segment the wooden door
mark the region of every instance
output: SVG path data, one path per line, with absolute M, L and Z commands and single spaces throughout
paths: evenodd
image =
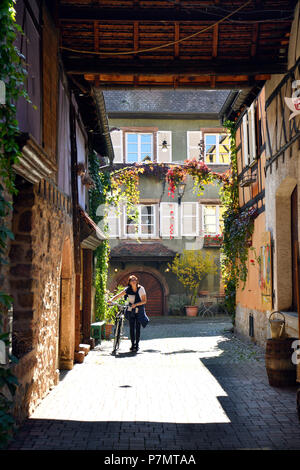
M 145 272 L 133 272 L 129 274 L 132 274 L 139 278 L 139 284 L 141 284 L 145 289 L 147 297 L 146 312 L 148 316 L 159 316 L 163 315 L 164 299 L 163 291 L 162 287 L 160 283 L 152 274 Z M 127 276 L 120 280 L 119 284 L 126 286 L 128 279 L 129 275 L 125 275 Z

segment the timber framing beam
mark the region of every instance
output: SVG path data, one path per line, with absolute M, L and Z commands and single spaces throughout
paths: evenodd
M 219 14 L 216 13 L 216 9 L 211 7 L 184 7 L 177 4 L 176 6 L 172 5 L 168 8 L 164 7 L 158 8 L 154 6 L 148 7 L 134 6 L 130 8 L 122 7 L 103 7 L 94 4 L 90 6 L 63 5 L 61 4 L 58 10 L 59 19 L 66 21 L 70 20 L 91 21 L 97 20 L 112 21 L 118 20 L 129 21 L 186 21 L 190 22 L 199 21 L 207 21 L 214 22 L 224 16 L 224 11 L 220 10 Z M 234 17 L 235 20 L 243 21 L 246 23 L 250 21 L 279 21 L 287 16 L 288 13 L 293 14 L 292 7 L 289 12 L 284 8 L 271 11 L 259 10 L 248 7 L 238 13 Z M 225 9 L 229 13 L 235 9 L 229 7 Z
M 229 68 L 227 60 L 220 60 L 216 59 L 192 61 L 176 59 L 171 61 L 165 60 L 154 61 L 146 60 L 135 62 L 131 60 L 124 60 L 120 59 L 116 60 L 102 59 L 97 56 L 95 57 L 91 52 L 91 57 L 78 57 L 64 56 L 64 64 L 67 72 L 74 75 L 91 74 L 100 74 L 137 75 L 159 76 L 164 73 L 167 75 L 175 75 L 178 77 L 188 76 L 209 75 L 223 76 L 244 75 L 251 76 L 267 74 L 279 74 L 287 72 L 287 63 L 280 63 L 255 60 L 255 61 L 248 60 L 244 61 L 232 59 Z

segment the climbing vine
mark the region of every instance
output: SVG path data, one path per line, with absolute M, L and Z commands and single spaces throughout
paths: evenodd
M 224 229 L 223 232 L 222 255 L 221 266 L 225 292 L 225 303 L 228 310 L 234 319 L 236 299 L 236 291 L 241 282 L 244 287 L 247 277 L 248 243 L 252 235 L 254 227 L 254 220 L 256 213 L 256 208 L 251 208 L 241 211 L 239 204 L 237 169 L 237 160 L 235 123 L 231 121 L 225 121 L 224 126 L 228 129 L 230 136 L 231 174 L 228 183 L 223 185 L 220 191 L 222 204 L 225 209 L 223 216 Z
M 89 189 L 89 196 L 90 206 L 89 213 L 94 222 L 100 226 L 102 231 L 105 233 L 107 232 L 107 226 L 105 223 L 105 206 L 108 195 L 111 190 L 111 183 L 109 171 L 100 171 L 100 163 L 96 153 L 94 151 L 90 151 L 88 160 L 89 162 L 89 174 L 95 184 Z M 102 320 L 106 317 L 107 311 L 106 292 L 106 288 L 108 272 L 109 255 L 110 249 L 108 239 L 104 239 L 95 252 L 95 272 L 94 276 L 95 296 L 95 307 L 96 319 L 97 321 Z
M 10 198 L 17 192 L 15 187 L 13 165 L 19 161 L 20 151 L 16 138 L 19 132 L 16 116 L 16 102 L 21 95 L 29 101 L 24 85 L 26 75 L 26 71 L 22 63 L 22 57 L 15 45 L 17 33 L 22 33 L 21 29 L 15 22 L 14 0 L 2 0 L 0 7 L 0 82 L 4 84 L 5 96 L 5 104 L 0 104 L 0 221 L 0 265 L 7 264 L 6 257 L 7 241 L 14 238 L 6 223 L 7 217 L 12 208 Z M 5 446 L 11 437 L 14 424 L 12 413 L 13 399 L 18 383 L 17 379 L 11 371 L 11 365 L 18 361 L 10 354 L 9 364 L 0 366 L 0 448 Z M 5 292 L 0 292 L 0 341 L 8 348 L 10 344 L 9 334 L 3 331 L 3 319 L 12 304 L 12 297 Z

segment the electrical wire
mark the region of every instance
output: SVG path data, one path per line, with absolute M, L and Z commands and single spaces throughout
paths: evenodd
M 248 0 L 248 1 L 235 10 L 216 22 L 208 26 L 197 32 L 178 40 L 167 43 L 160 46 L 156 46 L 151 48 L 138 50 L 129 51 L 111 52 L 87 51 L 70 48 L 64 46 L 60 46 L 61 49 L 83 54 L 104 55 L 113 56 L 139 54 L 144 52 L 148 52 L 153 51 L 171 46 L 177 44 L 181 43 L 198 35 L 202 34 L 215 26 L 216 26 L 223 22 L 251 3 L 252 0 Z

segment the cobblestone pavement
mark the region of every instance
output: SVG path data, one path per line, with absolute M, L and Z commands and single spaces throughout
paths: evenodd
M 76 364 L 72 371 L 62 372 L 60 383 L 50 392 L 20 429 L 8 449 L 59 450 L 104 450 L 125 449 L 171 450 L 276 449 L 300 449 L 300 427 L 296 410 L 296 386 L 286 389 L 270 387 L 268 382 L 264 362 L 264 351 L 252 344 L 241 342 L 231 331 L 231 322 L 225 316 L 217 319 L 204 320 L 183 318 L 154 319 L 142 332 L 141 348 L 139 353 L 135 355 L 129 352 L 130 342 L 126 338 L 127 328 L 117 357 L 111 355 L 112 341 L 104 341 L 87 355 L 83 364 Z

